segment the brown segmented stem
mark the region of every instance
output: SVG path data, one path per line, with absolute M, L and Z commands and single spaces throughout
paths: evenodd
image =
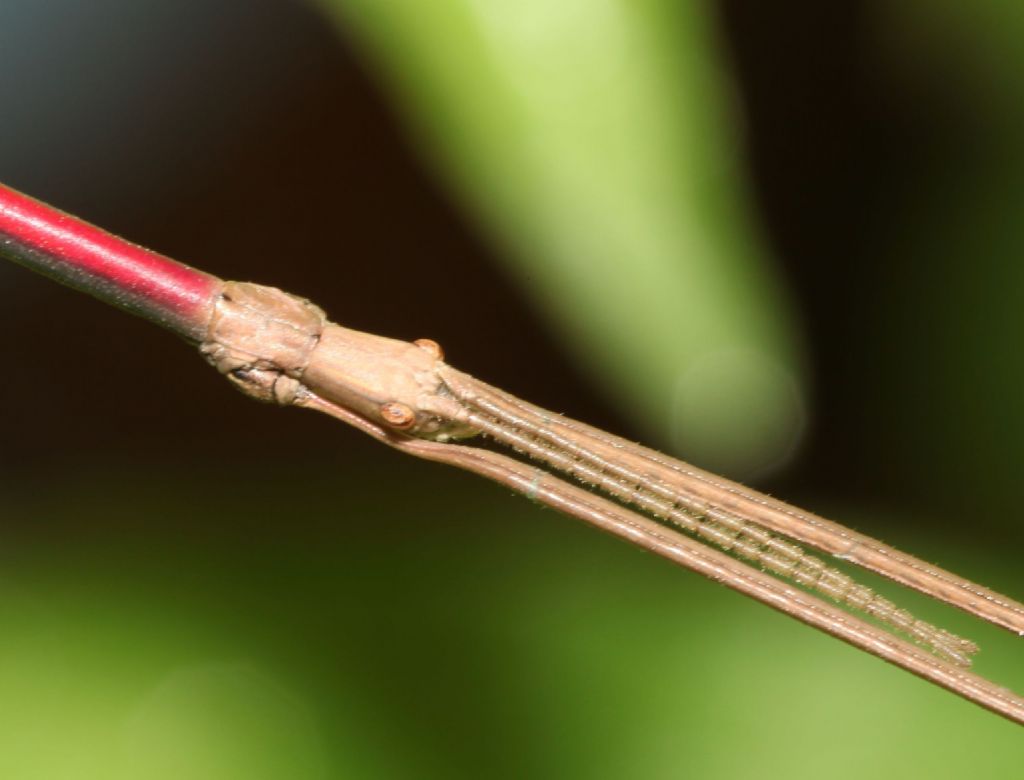
M 1024 724 L 1024 699 L 980 676 L 943 661 L 838 608 L 694 540 L 651 519 L 566 482 L 545 471 L 496 452 L 468 446 L 418 439 L 395 433 L 314 394 L 305 392 L 295 401 L 298 406 L 326 413 L 403 452 L 477 473 L 555 509 L 586 522 L 722 584 L 948 690 L 1016 723 Z
M 668 486 L 688 510 L 715 520 L 738 519 L 754 523 L 879 574 L 1020 635 L 1024 635 L 1024 605 L 853 530 L 677 460 L 595 428 L 537 407 L 445 365 L 440 374 L 457 399 L 467 404 L 502 409 L 536 425 L 541 439 L 580 455 L 579 441 L 583 438 L 590 453 L 604 462 L 643 475 L 652 482 Z

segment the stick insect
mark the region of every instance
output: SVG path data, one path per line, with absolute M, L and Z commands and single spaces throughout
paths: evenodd
M 131 244 L 0 185 L 0 254 L 167 328 L 197 345 L 203 356 L 238 389 L 255 400 L 317 411 L 342 421 L 407 454 L 474 472 L 723 584 L 1018 723 L 1024 724 L 1024 699 L 969 671 L 975 643 L 917 618 L 834 567 L 807 548 L 869 570 L 1023 636 L 1024 605 L 843 526 L 647 448 L 531 404 L 447 365 L 439 344 L 429 339 L 406 342 L 352 330 L 330 322 L 318 306 L 280 290 L 251 283 L 225 281 Z M 498 448 L 476 446 L 481 437 L 488 437 Z

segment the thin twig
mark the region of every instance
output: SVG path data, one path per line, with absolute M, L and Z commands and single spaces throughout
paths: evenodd
M 1024 605 L 840 525 L 615 436 L 530 404 L 447 366 L 437 344 L 428 340 L 409 343 L 350 330 L 329 322 L 317 306 L 276 289 L 221 280 L 131 244 L 0 185 L 0 254 L 163 326 L 199 345 L 202 355 L 242 391 L 258 400 L 313 409 L 344 421 L 402 452 L 473 471 L 682 565 L 915 674 L 1018 723 L 1024 723 L 1024 699 L 966 670 L 976 645 L 917 618 L 805 551 L 800 543 L 875 572 L 1016 633 L 1024 634 Z M 455 442 L 484 434 L 531 461 Z M 791 584 L 786 579 L 878 620 L 887 628 L 878 627 Z M 761 572 L 727 552 L 762 566 Z

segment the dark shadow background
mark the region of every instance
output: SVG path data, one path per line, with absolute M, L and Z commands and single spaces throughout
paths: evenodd
M 576 372 L 534 315 L 526 297 L 506 280 L 484 244 L 416 159 L 373 79 L 325 21 L 301 3 L 247 3 L 244 14 L 228 3 L 143 4 L 137 12 L 109 0 L 85 11 L 68 1 L 60 14 L 29 2 L 13 3 L 6 14 L 26 30 L 6 29 L 23 44 L 3 46 L 0 91 L 7 112 L 0 175 L 13 186 L 150 247 L 223 276 L 261 281 L 313 297 L 338 320 L 352 327 L 407 338 L 428 335 L 442 342 L 453 362 L 533 400 L 630 435 L 629 421 L 609 408 Z M 728 2 L 721 4 L 721 22 L 746 114 L 749 160 L 764 222 L 801 308 L 811 348 L 818 416 L 799 462 L 782 479 L 826 492 L 855 490 L 881 499 L 908 498 L 875 455 L 888 426 L 858 380 L 878 355 L 864 342 L 863 314 L 877 307 L 875 264 L 888 259 L 868 252 L 885 226 L 885 193 L 915 186 L 914 176 L 970 131 L 935 95 L 909 94 L 876 68 L 862 3 L 790 4 L 783 9 Z M 6 422 L 7 441 L 0 462 L 9 473 L 74 469 L 76 460 L 111 455 L 133 461 L 189 457 L 215 461 L 259 454 L 268 438 L 277 449 L 340 462 L 371 445 L 326 430 L 320 421 L 237 403 L 213 376 L 196 368 L 192 355 L 153 332 L 16 268 L 0 272 L 11 295 L 1 347 L 11 366 L 31 366 L 27 379 L 0 387 L 4 406 L 25 410 Z M 60 359 L 36 359 L 39 352 L 53 350 Z
M 159 251 L 229 278 L 257 280 L 315 298 L 337 319 L 352 327 L 410 339 L 428 335 L 442 342 L 451 358 L 494 380 L 594 413 L 599 406 L 533 319 L 524 297 L 504 282 L 483 245 L 414 158 L 381 95 L 326 21 L 301 4 L 261 2 L 240 10 L 227 3 L 154 4 L 136 17 L 108 1 L 115 28 L 95 8 L 60 22 L 69 28 L 64 51 L 34 48 L 20 54 L 5 46 L 0 88 L 9 107 L 1 174 L 13 186 Z M 200 370 L 189 351 L 78 296 L 6 267 L 2 282 L 14 295 L 2 348 L 11 365 L 23 365 L 50 344 L 60 359 L 32 361 L 31 393 L 17 382 L 4 388 L 3 404 L 35 410 L 8 421 L 8 446 L 0 456 L 6 470 L 72 468 L 76 459 L 110 453 L 129 460 L 194 456 L 215 461 L 260 453 L 261 444 L 273 439 L 275 451 L 306 451 L 310 457 L 345 460 L 350 446 L 318 421 L 238 403 L 212 374 Z M 50 15 L 28 10 L 51 41 Z
M 569 767 L 580 776 L 626 776 L 598 759 L 563 766 L 560 737 L 609 752 L 622 733 L 604 733 L 576 710 L 616 724 L 615 706 L 642 709 L 625 691 L 661 702 L 658 683 L 635 664 L 595 690 L 596 668 L 639 637 L 651 637 L 641 650 L 693 672 L 686 715 L 728 747 L 734 713 L 707 678 L 713 645 L 696 630 L 664 657 L 665 615 L 693 592 L 693 620 L 739 648 L 750 644 L 746 632 L 703 601 L 666 566 L 644 581 L 645 558 L 619 565 L 615 542 L 585 541 L 544 514 L 520 521 L 504 492 L 397 457 L 370 441 L 316 417 L 246 402 L 174 338 L 13 265 L 0 265 L 3 438 L 0 460 L 6 562 L 22 571 L 69 565 L 57 593 L 139 593 L 143 617 L 174 603 L 190 632 L 199 613 L 226 633 L 227 656 L 245 646 L 315 699 L 329 742 L 346 733 L 378 759 L 398 743 L 422 764 L 418 776 L 467 776 L 500 753 L 511 776 L 539 776 Z M 345 326 L 403 338 L 431 337 L 442 343 L 452 364 L 532 400 L 634 438 L 629 422 L 583 380 L 480 237 L 421 164 L 372 76 L 331 26 L 304 4 L 281 0 L 157 3 L 6 0 L 0 11 L 0 181 L 132 240 L 227 278 L 260 281 L 312 298 Z M 984 571 L 995 588 L 1020 583 L 1017 560 L 986 561 L 986 551 L 1019 549 L 1022 536 L 1014 504 L 1020 450 L 973 447 L 972 414 L 997 427 L 999 396 L 980 370 L 963 381 L 963 418 L 930 394 L 929 382 L 949 379 L 941 348 L 928 340 L 932 319 L 962 316 L 921 282 L 954 266 L 889 248 L 905 239 L 902 219 L 943 170 L 989 143 L 972 95 L 880 55 L 870 3 L 766 4 L 729 0 L 716 5 L 746 124 L 746 153 L 761 219 L 797 301 L 810 347 L 814 422 L 800 456 L 766 489 L 822 509 L 856 506 L 864 527 L 925 555 Z M 811 721 L 828 722 L 842 749 L 845 718 L 886 726 L 856 673 L 842 677 L 850 711 L 821 708 L 814 681 L 775 683 L 734 657 L 736 685 L 768 702 L 789 701 Z M 812 652 L 775 638 L 777 622 L 757 634 L 759 658 L 774 669 L 804 671 Z M 346 725 L 335 654 L 360 671 L 343 682 L 361 725 Z M 566 644 L 538 651 L 529 642 L 548 631 Z M 632 583 L 648 601 L 638 605 L 612 588 Z M 536 689 L 548 709 L 541 718 L 523 692 Z M 743 625 L 761 626 L 758 607 L 743 605 Z M 495 603 L 515 605 L 505 623 L 490 613 Z M 72 613 L 89 625 L 94 606 Z M 1007 284 L 1005 306 L 1024 288 Z

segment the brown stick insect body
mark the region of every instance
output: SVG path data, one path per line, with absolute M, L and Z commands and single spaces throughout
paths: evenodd
M 1024 724 L 1024 700 L 967 670 L 975 644 L 920 620 L 804 550 L 797 542 L 863 567 L 1017 633 L 1024 634 L 1024 605 L 829 521 L 640 446 L 524 402 L 446 365 L 437 343 L 427 340 L 409 343 L 353 331 L 329 322 L 321 310 L 307 301 L 268 287 L 227 281 L 220 292 L 201 349 L 213 365 L 245 393 L 259 400 L 319 410 L 349 423 L 401 451 L 473 471 L 657 553 L 950 690 L 1012 720 Z M 456 443 L 481 433 L 535 461 L 593 488 L 587 490 L 537 465 L 487 449 Z M 890 630 L 883 629 L 782 580 L 780 576 L 874 618 Z M 696 536 L 759 566 L 764 572 L 703 543 Z

